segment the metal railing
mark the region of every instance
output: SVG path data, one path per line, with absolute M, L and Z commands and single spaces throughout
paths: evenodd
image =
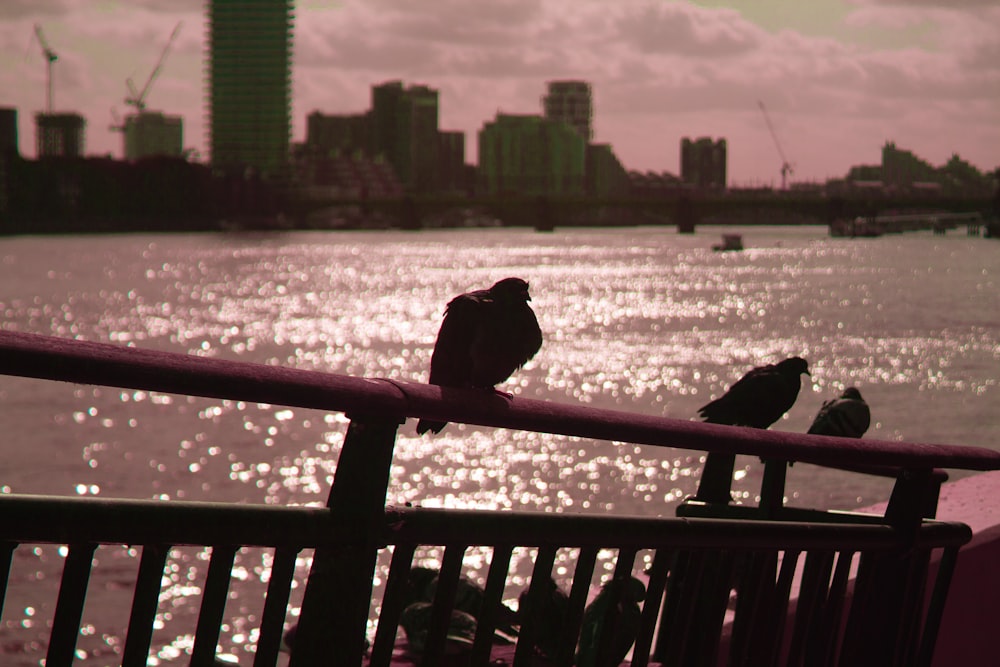
M 624 632 L 632 641 L 632 665 L 647 665 L 651 655 L 668 665 L 898 665 L 929 664 L 954 562 L 971 533 L 965 525 L 925 520 L 943 468 L 1000 470 L 1000 454 L 983 448 L 828 438 L 719 426 L 519 398 L 511 399 L 406 382 L 359 378 L 0 331 L 0 374 L 347 412 L 350 420 L 326 508 L 282 507 L 3 495 L 0 505 L 0 606 L 14 550 L 21 544 L 51 543 L 68 546 L 47 651 L 46 666 L 71 665 L 96 546 L 123 543 L 142 549 L 121 661 L 130 667 L 147 663 L 161 579 L 170 548 L 183 544 L 212 547 L 191 656 L 192 666 L 214 664 L 235 551 L 248 545 L 274 550 L 253 665 L 277 663 L 297 554 L 310 548 L 314 552 L 289 665 L 388 665 L 407 599 L 407 580 L 418 546 L 445 547 L 420 665 L 446 665 L 448 628 L 466 550 L 474 546 L 490 547 L 492 556 L 473 641 L 463 664 L 487 665 L 499 649 L 494 645 L 513 549 L 536 549 L 525 601 L 544 601 L 557 550 L 574 549 L 576 563 L 557 638 L 540 638 L 541 627 L 528 615 L 517 618 L 519 634 L 510 651 L 514 666 L 534 664 L 543 639 L 549 639 L 551 664 L 573 665 L 580 632 L 592 634 L 594 665 L 618 664 L 611 657 Z M 761 508 L 740 518 L 723 518 L 731 512 L 725 475 L 706 480 L 681 519 L 385 507 L 396 429 L 409 416 L 709 452 L 719 470 L 733 454 L 759 455 L 782 472 L 766 475 Z M 897 482 L 885 517 L 798 511 L 776 505 L 786 460 L 896 472 Z M 595 637 L 584 613 L 599 550 L 617 551 L 613 582 L 641 581 L 641 601 L 624 585 L 608 587 L 611 602 Z M 369 658 L 364 645 L 377 559 L 390 549 L 391 563 Z M 636 554 L 650 549 L 651 565 L 644 570 Z

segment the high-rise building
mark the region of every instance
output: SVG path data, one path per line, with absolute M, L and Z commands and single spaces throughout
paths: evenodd
M 693 140 L 685 137 L 681 143 L 681 180 L 685 183 L 701 188 L 725 189 L 727 184 L 727 143 L 725 139 L 714 141 L 710 138 L 704 137 Z
M 254 170 L 264 177 L 274 177 L 283 173 L 288 163 L 290 132 L 290 84 L 293 7 L 293 0 L 210 0 L 208 5 L 209 123 L 212 168 L 228 172 Z
M 586 153 L 585 190 L 588 195 L 600 197 L 620 197 L 628 194 L 631 186 L 630 179 L 627 171 L 620 162 L 609 144 L 588 144 Z
M 465 134 L 460 131 L 441 131 L 439 135 L 439 184 L 441 189 L 450 191 L 461 190 L 467 190 L 471 184 L 466 183 L 465 146 Z
M 49 157 L 79 157 L 83 155 L 84 149 L 84 134 L 85 120 L 80 114 L 72 113 L 62 113 L 56 114 L 36 113 L 36 128 L 37 154 L 38 158 Z
M 547 119 L 563 122 L 573 128 L 588 142 L 593 138 L 592 125 L 592 96 L 591 85 L 586 81 L 548 81 L 548 93 L 542 99 L 544 115 Z
M 564 123 L 533 115 L 498 114 L 495 120 L 486 124 L 479 133 L 479 157 L 480 179 L 483 190 L 489 194 L 549 195 L 580 195 L 584 189 L 586 142 L 577 132 Z
M 124 151 L 125 159 L 130 161 L 152 156 L 165 156 L 180 157 L 183 152 L 183 124 L 180 116 L 168 116 L 158 112 L 144 111 L 126 116 L 124 128 Z
M 423 85 L 404 87 L 401 81 L 392 81 L 372 87 L 371 133 L 373 155 L 384 157 L 393 167 L 401 183 L 410 191 L 425 192 L 437 190 L 440 186 L 440 174 L 439 155 L 440 142 L 438 126 L 439 118 L 439 94 L 437 90 Z

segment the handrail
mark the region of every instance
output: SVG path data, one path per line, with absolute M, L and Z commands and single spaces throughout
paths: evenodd
M 889 466 L 906 469 L 952 468 L 983 471 L 1000 469 L 1000 453 L 982 447 L 839 438 L 725 426 L 517 397 L 511 400 L 474 390 L 452 389 L 412 382 L 350 376 L 60 338 L 0 330 L 0 374 L 299 407 L 402 419 L 414 417 L 631 443 L 798 461 L 820 465 Z

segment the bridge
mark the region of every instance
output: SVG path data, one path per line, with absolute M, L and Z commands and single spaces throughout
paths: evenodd
M 954 213 L 950 212 L 931 211 L 922 213 L 878 215 L 866 218 L 859 216 L 851 220 L 838 220 L 830 223 L 831 236 L 879 236 L 886 233 L 897 233 L 911 231 L 932 230 L 937 234 L 943 234 L 964 224 L 969 236 L 978 236 L 981 229 L 986 223 L 982 214 L 976 211 Z
M 852 193 L 834 195 L 818 192 L 733 191 L 705 192 L 678 190 L 657 195 L 606 197 L 582 196 L 466 195 L 407 195 L 389 198 L 378 198 L 351 196 L 320 197 L 291 192 L 287 200 L 286 212 L 296 227 L 326 227 L 343 225 L 323 223 L 322 215 L 358 220 L 381 216 L 392 221 L 392 226 L 413 229 L 437 226 L 461 226 L 442 221 L 449 216 L 458 220 L 457 211 L 475 211 L 506 226 L 526 226 L 544 230 L 562 226 L 658 224 L 676 225 L 681 232 L 693 232 L 697 224 L 827 224 L 859 218 L 870 219 L 888 215 L 934 215 L 943 220 L 954 214 L 976 214 L 987 221 L 996 215 L 994 198 L 990 196 L 948 196 L 911 194 Z

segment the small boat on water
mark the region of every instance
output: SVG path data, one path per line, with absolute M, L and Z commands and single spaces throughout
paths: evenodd
M 739 251 L 744 249 L 742 241 L 742 235 L 738 234 L 722 234 L 722 244 L 713 244 L 712 247 L 713 251 Z

